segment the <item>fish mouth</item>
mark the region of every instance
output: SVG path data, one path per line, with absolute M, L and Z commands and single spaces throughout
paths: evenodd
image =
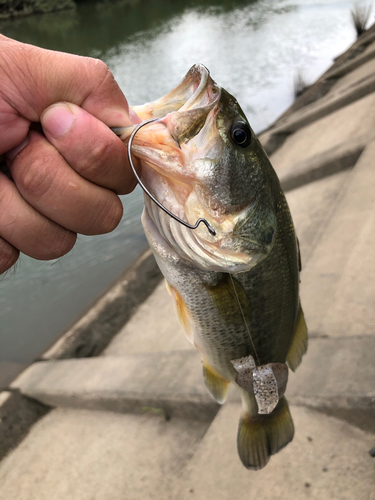
M 211 165 L 223 160 L 225 149 L 222 130 L 218 129 L 218 114 L 223 115 L 223 103 L 228 101 L 228 96 L 235 105 L 236 101 L 213 81 L 207 68 L 201 64 L 197 64 L 192 67 L 178 86 L 158 100 L 132 108 L 143 120 L 154 119 L 157 120 L 144 126 L 134 136 L 132 147 L 132 154 L 141 160 L 142 170 L 141 180 L 158 201 L 171 212 L 189 224 L 194 226 L 198 219 L 205 219 L 217 234 L 211 235 L 203 223 L 193 230 L 184 226 L 165 213 L 146 196 L 144 221 L 148 217 L 153 221 L 152 225 L 176 252 L 202 269 L 235 273 L 249 270 L 269 253 L 271 245 L 260 242 L 250 234 L 234 234 L 241 221 L 257 202 L 250 198 L 245 202 L 225 204 L 211 196 L 210 188 L 205 187 L 206 177 L 211 175 L 209 171 Z M 130 127 L 121 137 L 126 142 L 134 128 Z
M 207 144 L 213 144 L 217 142 L 218 134 L 216 127 L 216 116 L 219 109 L 222 89 L 213 81 L 207 68 L 201 64 L 196 64 L 191 68 L 177 87 L 158 100 L 139 106 L 131 107 L 143 121 L 151 119 L 156 120 L 146 125 L 137 131 L 132 143 L 132 154 L 141 160 L 142 168 L 142 174 L 141 179 L 157 199 L 167 208 L 181 218 L 192 224 L 195 223 L 193 211 L 186 206 L 187 201 L 192 192 L 200 182 L 198 168 L 190 168 L 197 156 L 207 149 Z M 224 213 L 219 203 L 219 210 L 212 210 L 206 206 L 204 210 L 205 214 L 202 218 L 217 219 L 216 225 L 221 223 L 217 216 L 219 212 Z M 134 127 L 128 127 L 120 138 L 126 143 Z M 204 204 L 200 196 L 195 200 L 203 208 Z
M 208 69 L 202 64 L 195 64 L 188 72 L 180 83 L 172 90 L 164 96 L 157 100 L 140 106 L 132 106 L 132 108 L 138 115 L 143 120 L 155 118 L 163 118 L 168 114 L 178 111 L 182 112 L 211 105 L 220 98 L 220 88 L 213 80 Z

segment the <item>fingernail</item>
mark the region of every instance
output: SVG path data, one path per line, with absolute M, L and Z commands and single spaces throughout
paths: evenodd
M 16 156 L 22 151 L 29 142 L 29 136 L 27 136 L 22 143 L 12 149 L 6 153 L 6 158 L 11 161 L 13 161 Z
M 59 103 L 51 106 L 42 114 L 41 121 L 44 131 L 48 134 L 57 139 L 59 138 L 69 131 L 75 118 L 76 118 L 69 106 L 63 103 Z
M 142 120 L 141 119 L 133 109 L 129 107 L 129 117 L 132 123 L 132 124 L 136 124 L 141 123 Z

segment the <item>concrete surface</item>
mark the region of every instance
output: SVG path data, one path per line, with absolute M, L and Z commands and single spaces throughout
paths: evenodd
M 304 269 L 311 255 L 335 209 L 336 201 L 340 193 L 348 179 L 349 173 L 349 169 L 335 175 L 329 176 L 293 190 L 287 192 L 286 196 L 293 220 L 300 245 L 302 260 L 302 268 Z
M 375 64 L 375 59 L 371 59 L 368 63 L 372 68 L 372 74 L 364 80 L 358 76 L 355 85 L 339 87 L 333 86 L 331 90 L 321 99 L 298 111 L 280 123 L 273 129 L 273 133 L 288 132 L 294 132 L 340 109 L 369 94 L 375 90 L 375 77 L 373 71 Z M 372 56 L 375 57 L 375 50 Z
M 176 482 L 206 432 L 208 423 L 189 421 L 174 419 L 167 421 L 160 415 L 151 413 L 143 416 L 123 415 L 106 412 L 94 412 L 82 410 L 67 410 L 59 409 L 52 412 L 34 426 L 33 430 L 15 451 L 2 462 L 0 470 L 0 499 L 5 500 L 134 500 L 156 499 L 160 500 L 177 499 L 170 495 L 171 484 Z
M 310 260 L 303 273 L 301 285 L 302 302 L 311 334 L 322 334 L 338 336 L 365 335 L 374 335 L 375 325 L 374 293 L 375 271 L 374 247 L 375 243 L 375 193 L 374 172 L 375 142 L 371 142 L 366 148 L 350 175 L 351 177 L 340 194 L 340 199 Z
M 0 392 L 0 460 L 5 457 L 9 450 L 15 448 L 17 444 L 29 431 L 30 427 L 42 417 L 49 412 L 50 408 L 35 400 L 25 397 L 17 391 L 4 391 Z M 0 490 L 0 498 L 2 498 Z
M 372 59 L 361 66 L 344 76 L 335 83 L 332 87 L 331 92 L 335 93 L 337 91 L 347 89 L 351 87 L 354 88 L 358 82 L 364 82 L 374 78 L 374 60 Z
M 208 393 L 203 382 L 202 369 L 199 353 L 190 351 L 175 351 L 167 353 L 146 353 L 115 357 L 92 358 L 83 360 L 65 360 L 34 363 L 12 384 L 12 388 L 18 389 L 25 395 L 51 406 L 63 406 L 105 410 L 121 412 L 143 413 L 149 407 L 161 409 L 168 418 L 175 417 L 194 418 L 198 420 L 209 420 L 213 418 L 219 406 Z
M 333 150 L 337 147 L 349 145 L 351 141 L 357 141 L 362 139 L 363 143 L 373 137 L 375 132 L 375 113 L 368 112 L 375 109 L 375 92 L 299 130 L 289 137 L 284 143 L 271 157 L 271 161 L 278 175 L 282 177 L 292 173 L 297 162 L 303 162 L 316 156 Z M 324 141 L 320 140 L 324 133 Z
M 308 351 L 297 371 L 289 374 L 289 378 L 286 396 L 291 403 L 317 409 L 327 414 L 339 417 L 365 430 L 375 433 L 375 363 L 373 362 L 375 349 L 375 336 L 355 337 L 347 338 L 309 338 Z
M 153 257 L 152 252 L 148 250 L 119 278 L 117 283 L 98 300 L 96 304 L 41 357 L 45 359 L 55 359 L 78 358 L 99 355 L 107 346 L 112 339 L 129 319 L 140 305 L 152 292 L 162 277 Z
M 158 408 L 169 418 L 175 417 L 200 420 L 211 420 L 217 413 L 219 406 L 209 395 L 204 385 L 199 353 L 190 351 L 173 351 L 168 353 L 159 352 L 118 357 L 93 358 L 84 360 L 65 360 L 35 363 L 11 385 L 25 395 L 49 406 L 54 406 L 133 413 L 144 413 L 145 408 Z M 358 422 L 358 409 L 363 413 L 360 426 L 375 433 L 375 364 L 372 359 L 375 348 L 375 335 L 351 338 L 312 338 L 306 355 L 296 374 L 290 373 L 286 395 L 290 401 L 339 415 L 343 414 L 352 422 Z
M 230 499 L 243 500 L 257 499 L 268 500 L 375 500 L 375 481 L 374 460 L 368 453 L 374 442 L 374 436 L 333 418 L 325 416 L 310 410 L 291 406 L 291 411 L 296 430 L 294 440 L 283 450 L 272 458 L 264 469 L 255 472 L 246 470 L 238 460 L 236 446 L 237 427 L 241 408 L 240 404 L 229 404 L 222 408 L 207 433 L 175 492 L 174 498 L 181 500 L 226 500 Z
M 184 350 L 196 350 L 182 333 L 181 329 L 171 303 L 171 297 L 167 291 L 164 278 L 149 299 L 141 305 L 131 319 L 118 334 L 114 338 L 102 355 L 107 356 L 123 356 L 133 353 Z

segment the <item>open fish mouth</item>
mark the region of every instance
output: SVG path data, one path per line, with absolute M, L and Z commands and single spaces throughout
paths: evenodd
M 181 112 L 190 110 L 194 108 L 200 108 L 211 105 L 220 98 L 220 89 L 212 79 L 208 70 L 203 64 L 195 64 L 188 72 L 180 83 L 174 89 L 164 96 L 156 101 L 139 106 L 133 106 L 132 108 L 143 121 L 152 118 L 163 118 L 169 113 L 177 111 Z
M 202 269 L 217 270 L 234 273 L 248 270 L 268 254 L 273 244 L 276 220 L 263 172 L 259 154 L 265 155 L 236 99 L 216 84 L 205 66 L 198 64 L 192 67 L 178 86 L 163 97 L 153 102 L 132 108 L 143 120 L 157 119 L 139 130 L 133 139 L 132 154 L 142 161 L 142 181 L 164 207 L 181 219 L 192 225 L 199 219 L 205 219 L 214 230 L 214 236 L 202 225 L 194 230 L 185 227 L 171 218 L 146 197 L 145 203 L 144 224 L 148 217 L 152 221 L 153 231 L 157 230 L 163 238 L 180 256 L 189 260 Z M 134 128 L 130 127 L 123 131 L 121 137 L 125 143 Z M 254 214 L 255 220 L 249 223 L 249 214 Z

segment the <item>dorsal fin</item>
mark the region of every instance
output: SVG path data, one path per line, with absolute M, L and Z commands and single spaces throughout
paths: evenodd
M 301 362 L 302 356 L 306 353 L 308 344 L 308 337 L 307 328 L 304 315 L 300 304 L 299 307 L 292 340 L 287 357 L 287 362 L 292 371 L 296 370 Z

